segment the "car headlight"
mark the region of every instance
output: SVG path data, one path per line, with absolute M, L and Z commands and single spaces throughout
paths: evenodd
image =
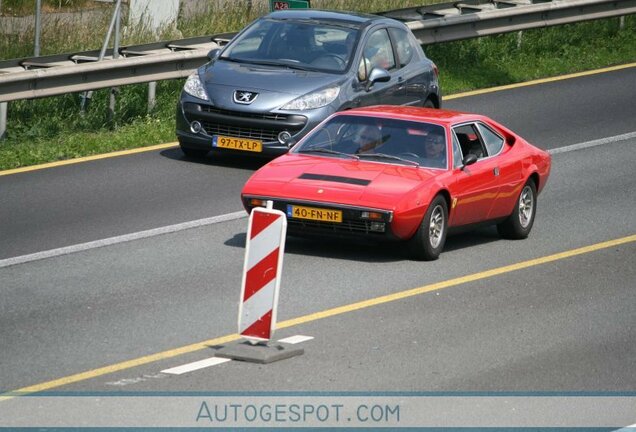
M 206 101 L 210 101 L 210 100 L 197 72 L 195 72 L 189 76 L 184 86 L 184 91 L 189 94 L 195 97 Z
M 319 108 L 327 105 L 334 101 L 338 96 L 340 91 L 340 87 L 331 87 L 326 89 L 299 97 L 281 107 L 282 110 L 307 110 Z

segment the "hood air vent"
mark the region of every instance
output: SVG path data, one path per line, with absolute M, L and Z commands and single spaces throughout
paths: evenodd
M 346 177 L 328 175 L 318 174 L 305 173 L 300 176 L 299 179 L 316 180 L 327 181 L 358 185 L 365 186 L 367 185 L 372 181 L 363 179 Z

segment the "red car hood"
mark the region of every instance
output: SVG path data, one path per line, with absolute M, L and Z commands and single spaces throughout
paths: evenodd
M 242 194 L 276 198 L 304 200 L 343 204 L 391 210 L 405 195 L 424 182 L 432 178 L 441 171 L 424 169 L 407 165 L 399 165 L 352 160 L 290 154 L 280 157 L 258 170 L 248 181 L 244 187 Z

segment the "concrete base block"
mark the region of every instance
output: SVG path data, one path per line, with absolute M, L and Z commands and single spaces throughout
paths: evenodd
M 253 345 L 246 341 L 239 341 L 224 346 L 215 353 L 215 356 L 218 357 L 263 364 L 270 363 L 300 355 L 304 353 L 304 349 L 293 345 L 279 342 L 270 342 L 266 344 L 259 344 Z

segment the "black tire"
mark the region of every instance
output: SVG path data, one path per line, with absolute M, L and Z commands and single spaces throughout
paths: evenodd
M 209 151 L 207 150 L 197 149 L 181 146 L 181 149 L 185 156 L 192 158 L 203 158 Z
M 502 237 L 510 239 L 523 239 L 527 238 L 532 228 L 536 214 L 537 202 L 537 195 L 536 186 L 533 180 L 529 179 L 524 186 L 516 202 L 515 208 L 510 216 L 503 222 L 497 225 L 498 232 Z
M 430 261 L 437 260 L 444 246 L 448 229 L 448 207 L 446 201 L 442 196 L 438 195 L 433 200 L 429 206 L 418 229 L 415 234 L 409 241 L 409 246 L 413 257 L 418 260 Z

